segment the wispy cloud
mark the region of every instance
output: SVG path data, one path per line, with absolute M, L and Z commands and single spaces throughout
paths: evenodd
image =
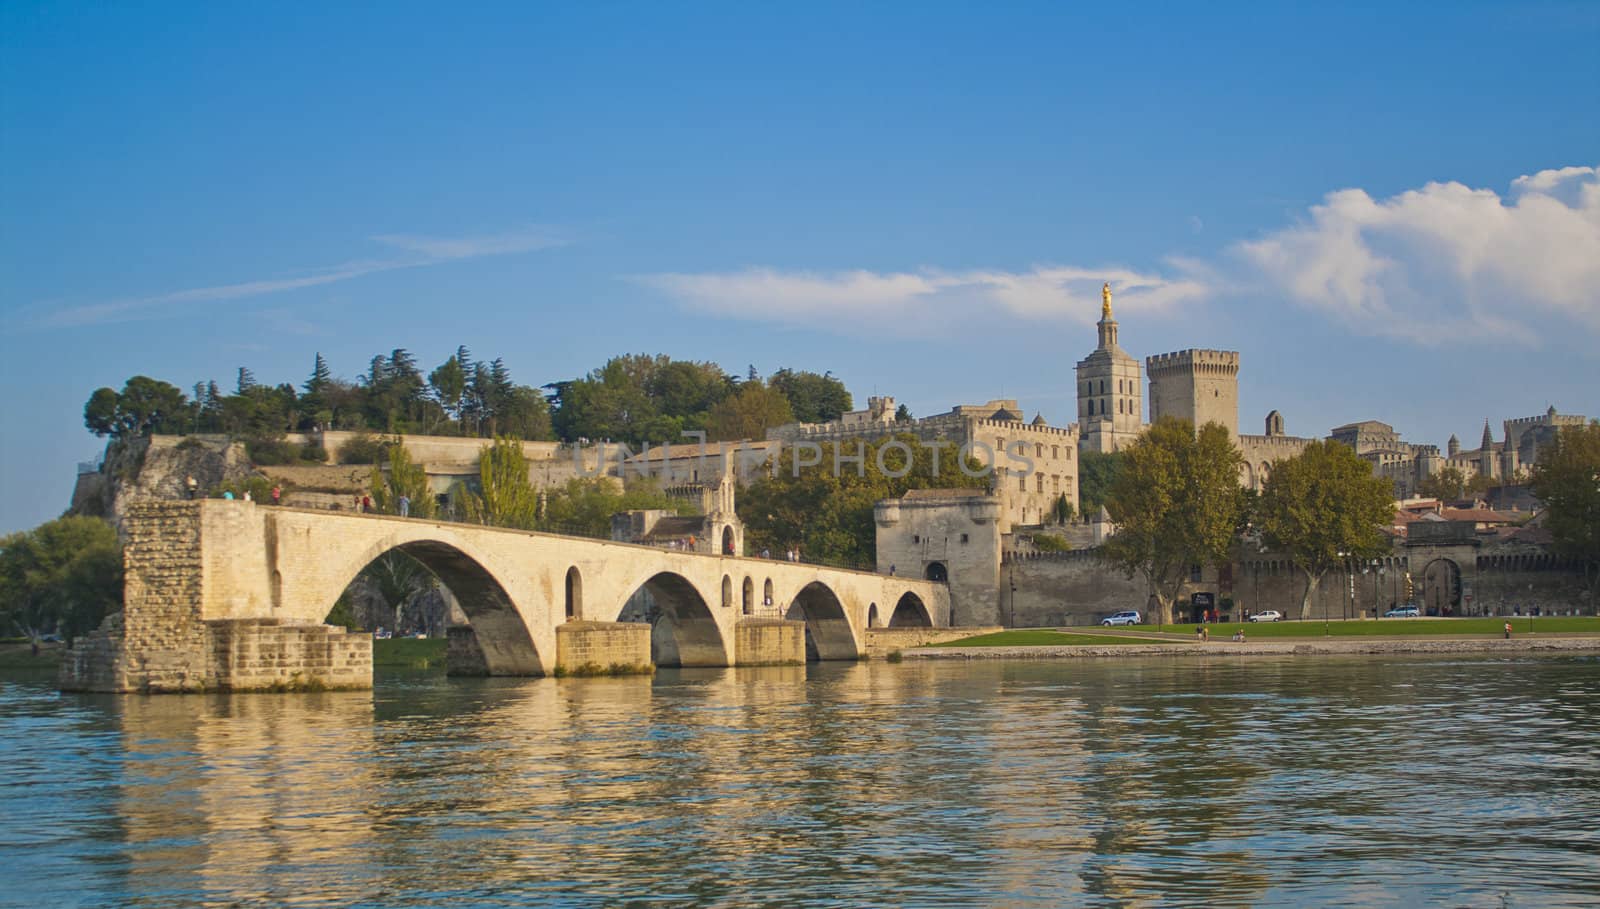
M 423 267 L 488 256 L 527 252 L 563 245 L 563 237 L 548 228 L 536 227 L 498 234 L 451 238 L 410 235 L 385 235 L 369 238 L 398 252 L 392 257 L 357 259 L 288 276 L 236 282 L 77 305 L 46 312 L 34 323 L 41 327 L 73 327 L 165 317 L 181 311 L 186 304 L 226 302 L 341 282 L 381 272 Z
M 930 267 L 911 272 L 880 272 L 865 270 L 826 272 L 787 271 L 759 266 L 730 272 L 647 274 L 632 280 L 663 292 L 695 310 L 721 316 L 812 326 L 836 325 L 841 331 L 856 329 L 863 321 L 915 327 L 973 311 L 1005 313 L 1027 319 L 1058 319 L 1088 324 L 1099 318 L 1102 282 L 1111 283 L 1118 309 L 1160 311 L 1205 298 L 1211 290 L 1201 278 L 1190 274 L 1181 260 L 1170 263 L 1177 276 L 1150 274 L 1119 267 L 1091 268 L 1044 264 L 1025 271 L 991 270 L 947 271 Z
M 1537 344 L 1540 331 L 1528 324 L 1531 317 L 1555 314 L 1600 333 L 1600 167 L 1564 167 L 1517 178 L 1506 195 L 1453 182 L 1434 183 L 1378 201 L 1360 188 L 1330 192 L 1304 221 L 1233 249 L 1271 289 L 1304 306 L 1328 314 L 1358 332 L 1434 344 L 1471 338 Z

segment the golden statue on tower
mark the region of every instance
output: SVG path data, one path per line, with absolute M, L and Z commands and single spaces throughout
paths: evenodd
M 1112 316 L 1112 292 L 1108 282 L 1103 284 L 1102 293 L 1103 302 L 1102 309 L 1102 318 L 1109 320 Z

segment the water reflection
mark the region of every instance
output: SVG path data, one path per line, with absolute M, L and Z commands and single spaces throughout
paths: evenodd
M 1599 894 L 1600 660 L 1435 660 L 1394 658 L 967 664 L 876 663 L 732 670 L 666 670 L 654 678 L 449 680 L 426 674 L 389 676 L 371 693 L 134 698 L 55 695 L 42 684 L 10 683 L 0 693 L 0 752 L 15 823 L 0 833 L 0 848 L 24 859 L 1 900 L 40 904 L 185 906 L 578 904 L 1105 905 L 1579 905 Z

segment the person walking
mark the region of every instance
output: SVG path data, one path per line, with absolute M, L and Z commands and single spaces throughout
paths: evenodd
M 198 482 L 194 476 L 191 474 L 186 476 L 185 481 L 184 480 L 187 497 L 190 500 L 197 498 Z
M 273 506 L 277 506 L 280 504 L 282 491 L 279 485 L 275 484 L 271 490 L 271 498 Z
M 410 500 L 407 495 L 403 494 L 398 499 L 399 516 L 404 517 L 409 517 Z

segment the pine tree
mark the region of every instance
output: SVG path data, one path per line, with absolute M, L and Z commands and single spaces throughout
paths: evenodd
M 315 395 L 320 393 L 332 380 L 331 372 L 323 356 L 317 351 L 315 358 L 313 372 L 303 386 L 306 395 Z
M 241 365 L 238 370 L 236 394 L 243 395 L 258 384 L 250 369 Z

